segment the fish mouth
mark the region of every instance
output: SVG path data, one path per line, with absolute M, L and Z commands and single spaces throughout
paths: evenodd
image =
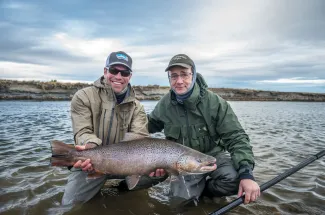
M 216 170 L 217 166 L 216 163 L 216 159 L 212 160 L 213 161 L 203 163 L 201 167 L 200 166 L 200 171 L 204 172 L 208 172 Z
M 216 170 L 217 166 L 215 163 L 211 163 L 211 164 L 204 166 L 203 165 L 200 169 L 200 171 L 207 172 L 208 172 Z

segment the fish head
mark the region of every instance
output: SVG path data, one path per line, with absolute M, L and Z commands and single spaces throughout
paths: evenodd
M 178 159 L 176 165 L 176 167 L 179 173 L 192 174 L 201 174 L 216 170 L 216 158 L 212 157 L 213 156 L 206 155 L 197 151 L 191 150 L 192 151 L 182 154 Z

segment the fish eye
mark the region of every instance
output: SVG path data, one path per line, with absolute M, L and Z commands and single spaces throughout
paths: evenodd
M 202 163 L 202 160 L 198 158 L 195 160 L 200 163 Z

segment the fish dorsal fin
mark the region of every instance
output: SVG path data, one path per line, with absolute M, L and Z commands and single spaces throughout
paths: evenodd
M 138 139 L 142 139 L 146 137 L 147 136 L 140 135 L 135 133 L 127 132 L 129 133 L 125 133 L 124 137 L 121 141 L 121 142 L 134 140 Z
M 130 175 L 132 176 L 127 176 L 126 178 L 126 182 L 129 190 L 132 190 L 138 183 L 141 176 L 139 175 Z

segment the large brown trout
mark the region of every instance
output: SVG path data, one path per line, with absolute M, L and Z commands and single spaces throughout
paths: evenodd
M 147 137 L 143 138 L 120 142 L 121 143 L 107 145 L 81 151 L 77 151 L 73 145 L 68 144 L 55 140 L 51 142 L 52 150 L 51 166 L 71 166 L 79 160 L 83 161 L 90 158 L 93 167 L 97 173 L 127 176 L 126 181 L 129 189 L 134 188 L 138 182 L 141 175 L 147 175 L 157 169 L 164 169 L 170 174 L 176 175 L 197 174 L 207 173 L 216 169 L 216 160 L 215 158 L 180 144 L 164 139 L 152 138 Z

